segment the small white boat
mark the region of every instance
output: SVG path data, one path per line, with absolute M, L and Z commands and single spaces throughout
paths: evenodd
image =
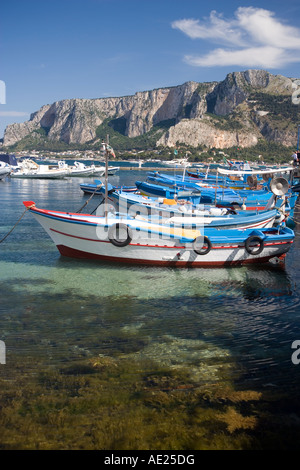
M 100 176 L 104 176 L 105 174 L 105 166 L 95 166 L 94 175 Z M 119 167 L 108 167 L 108 175 L 112 176 L 113 175 L 121 168 Z
M 5 163 L 0 161 L 0 180 L 4 179 L 7 176 L 11 173 L 12 169 L 9 165 Z
M 177 167 L 181 167 L 185 168 L 186 167 L 190 167 L 192 164 L 185 158 L 181 159 L 178 159 L 163 161 L 164 164 L 168 166 Z
M 76 161 L 75 160 L 74 165 L 69 165 L 64 161 L 59 161 L 58 164 L 59 168 L 68 170 L 67 171 L 69 176 L 79 176 L 77 177 L 86 176 L 90 176 L 94 174 L 95 167 L 94 165 L 86 166 L 84 163 Z
M 63 178 L 69 174 L 68 170 L 57 166 L 43 165 L 45 164 L 39 165 L 34 161 L 30 159 L 26 159 L 20 163 L 20 168 L 12 172 L 10 176 L 13 178 L 25 178 L 46 179 L 50 178 L 52 179 Z

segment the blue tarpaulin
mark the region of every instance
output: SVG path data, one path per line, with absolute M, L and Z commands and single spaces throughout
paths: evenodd
M 0 161 L 4 162 L 12 166 L 17 166 L 18 164 L 17 160 L 16 159 L 15 155 L 11 154 L 0 154 Z

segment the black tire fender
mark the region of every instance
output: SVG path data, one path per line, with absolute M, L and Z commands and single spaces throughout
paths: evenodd
M 115 246 L 120 247 L 124 247 L 128 245 L 131 242 L 132 238 L 132 232 L 131 230 L 126 224 L 122 223 L 116 223 L 109 228 L 108 233 L 108 238 L 111 243 Z M 120 230 L 124 230 L 128 233 L 126 239 L 118 239 L 118 233 Z
M 209 253 L 212 248 L 212 244 L 208 237 L 206 236 L 203 237 L 201 236 L 196 238 L 195 239 L 193 243 L 193 249 L 196 254 L 201 255 L 205 255 Z M 196 247 L 198 241 L 202 243 L 202 248 L 198 249 Z M 203 248 L 204 245 L 208 245 L 207 246 L 206 248 Z
M 262 238 L 257 235 L 252 235 L 254 236 L 249 236 L 246 240 L 245 244 L 245 248 L 248 253 L 253 255 L 257 255 L 261 253 L 263 251 L 264 247 L 264 242 Z M 254 242 L 255 242 L 259 244 L 259 247 L 256 249 L 257 248 L 250 245 Z

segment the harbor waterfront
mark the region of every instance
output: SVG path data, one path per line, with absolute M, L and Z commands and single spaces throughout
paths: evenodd
M 176 269 L 163 267 L 131 266 L 62 257 L 46 233 L 30 214 L 26 214 L 12 232 L 0 245 L 0 285 L 1 293 L 0 340 L 5 349 L 0 365 L 1 449 L 196 450 L 222 450 L 299 449 L 300 435 L 300 352 L 300 263 L 299 205 L 295 203 L 295 239 L 285 259 L 285 263 L 223 268 Z M 79 177 L 59 180 L 7 179 L 0 181 L 1 207 L 0 240 L 8 233 L 24 212 L 23 201 L 33 200 L 40 208 L 76 212 L 90 198 L 80 190 L 80 183 L 93 182 L 91 178 Z M 112 186 L 133 185 L 141 177 L 140 169 L 125 169 L 121 166 L 117 174 L 108 178 Z M 96 195 L 88 204 L 89 213 L 100 203 Z

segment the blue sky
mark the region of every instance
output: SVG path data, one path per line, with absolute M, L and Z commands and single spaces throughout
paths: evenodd
M 0 138 L 7 124 L 28 120 L 30 115 L 43 105 L 66 98 L 95 98 L 131 95 L 138 91 L 178 85 L 190 80 L 199 82 L 223 80 L 228 72 L 257 68 L 291 77 L 300 78 L 300 0 L 245 1 L 159 0 L 53 0 L 49 2 L 38 0 L 4 0 L 1 5 L 0 30 L 0 79 L 6 86 L 6 102 L 0 92 Z

